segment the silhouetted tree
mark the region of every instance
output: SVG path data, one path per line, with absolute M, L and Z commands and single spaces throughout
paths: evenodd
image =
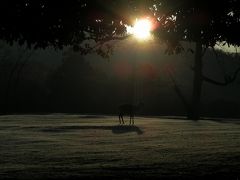
M 6 0 L 1 2 L 0 17 L 0 38 L 10 42 L 17 41 L 22 45 L 25 41 L 29 46 L 40 47 L 53 46 L 59 48 L 69 45 L 73 46 L 75 50 L 85 53 L 95 50 L 101 55 L 105 57 L 111 52 L 111 46 L 107 45 L 103 46 L 103 43 L 109 40 L 125 38 L 124 34 L 126 31 L 125 24 L 130 24 L 134 17 L 150 15 L 155 19 L 157 27 L 153 33 L 161 40 L 165 42 L 168 46 L 166 53 L 180 53 L 183 49 L 181 45 L 181 41 L 196 42 L 195 50 L 191 50 L 195 55 L 193 68 L 194 74 L 192 100 L 190 108 L 189 119 L 199 119 L 200 115 L 200 101 L 202 85 L 203 80 L 218 85 L 227 85 L 235 80 L 240 69 L 239 67 L 233 75 L 225 79 L 225 82 L 218 82 L 203 75 L 203 65 L 202 60 L 204 53 L 207 48 L 212 47 L 218 42 L 225 42 L 230 45 L 240 45 L 240 28 L 239 24 L 240 18 L 240 2 L 237 0 L 211 1 L 203 0 L 122 0 L 95 0 L 97 1 L 81 0 L 59 1 L 54 0 L 50 1 L 36 0 L 32 1 L 26 0 Z M 93 42 L 89 41 L 92 38 Z
M 1 48 L 0 57 L 1 55 L 0 61 L 0 65 L 2 68 L 1 72 L 3 72 L 2 77 L 6 78 L 6 85 L 5 83 L 1 84 L 1 89 L 5 90 L 3 102 L 5 105 L 5 109 L 1 111 L 5 111 L 5 114 L 8 110 L 8 108 L 9 100 L 10 96 L 15 96 L 21 72 L 24 67 L 29 60 L 32 54 L 32 50 L 30 53 L 30 50 L 26 48 L 25 49 L 19 46 L 14 47 L 18 49 L 16 53 L 14 48 L 11 49 L 6 43 L 2 42 L 1 43 Z
M 8 88 L 9 80 L 9 75 L 15 65 L 15 61 L 18 56 L 14 55 L 14 56 L 9 58 L 11 59 L 1 67 L 0 72 L 2 78 L 0 80 L 1 87 L 0 92 L 0 99 L 2 100 L 0 103 L 0 113 L 19 113 L 23 112 L 27 113 L 32 112 L 30 113 L 37 112 L 46 112 L 48 107 L 48 100 L 47 96 L 48 94 L 48 90 L 45 84 L 46 80 L 49 75 L 48 74 L 52 71 L 50 66 L 42 62 L 32 61 L 25 64 L 23 68 L 21 63 L 17 70 L 13 73 L 9 87 Z M 8 98 L 6 98 L 6 87 L 9 91 L 8 94 Z M 23 64 L 26 59 L 23 59 Z
M 63 62 L 54 72 L 49 79 L 48 84 L 50 91 L 50 97 L 51 103 L 53 108 L 52 111 L 68 112 L 81 112 L 83 113 L 96 111 L 96 100 L 101 101 L 103 100 L 99 96 L 99 92 L 100 94 L 102 88 L 107 88 L 102 86 L 101 79 L 104 79 L 103 75 L 94 70 L 88 61 L 87 61 L 78 53 L 74 52 L 70 50 L 64 51 Z
M 21 44 L 27 43 L 29 47 L 42 47 L 53 46 L 57 48 L 61 48 L 68 45 L 74 46 L 75 50 L 79 50 L 83 53 L 87 53 L 92 49 L 88 44 L 83 47 L 79 46 L 82 41 L 91 39 L 97 42 L 106 41 L 117 37 L 115 35 L 120 35 L 124 33 L 125 29 L 126 19 L 123 18 L 124 12 L 124 8 L 127 4 L 119 1 L 109 1 L 99 0 L 95 1 L 81 0 L 59 1 L 55 0 L 49 1 L 37 0 L 33 1 L 25 0 L 5 0 L 1 2 L 0 11 L 0 38 L 5 40 L 10 43 L 17 41 Z M 98 49 L 99 52 L 102 49 Z
M 227 85 L 235 80 L 240 69 L 240 68 L 237 68 L 234 74 L 225 78 L 225 82 L 218 82 L 207 77 L 202 73 L 203 67 L 202 60 L 204 53 L 209 47 L 213 48 L 219 42 L 224 42 L 230 45 L 240 45 L 240 39 L 238 35 L 240 28 L 240 13 L 239 8 L 240 2 L 236 0 L 227 0 L 218 2 L 202 0 L 201 1 L 183 0 L 179 1 L 175 0 L 160 0 L 155 2 L 151 9 L 151 10 L 158 19 L 158 27 L 155 31 L 156 36 L 167 43 L 168 49 L 165 51 L 170 54 L 175 53 L 180 53 L 183 49 L 181 45 L 181 41 L 195 42 L 196 46 L 195 50 L 191 50 L 195 54 L 193 67 L 194 75 L 192 100 L 188 116 L 191 119 L 199 119 L 200 115 L 199 108 L 200 110 L 200 101 L 202 85 L 203 80 L 218 85 Z

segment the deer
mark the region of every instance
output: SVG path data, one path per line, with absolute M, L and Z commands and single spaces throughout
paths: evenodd
M 128 124 L 132 125 L 130 124 L 134 125 L 134 116 L 137 111 L 139 111 L 139 110 L 143 105 L 143 103 L 139 103 L 138 105 L 127 104 L 123 104 L 119 106 L 119 123 L 121 124 L 125 124 L 123 117 L 125 115 L 129 115 L 130 117 L 130 123 Z

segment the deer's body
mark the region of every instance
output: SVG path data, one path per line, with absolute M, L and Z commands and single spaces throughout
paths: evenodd
M 134 124 L 134 116 L 135 114 L 139 109 L 141 105 L 141 103 L 137 105 L 128 104 L 124 104 L 119 106 L 119 120 L 120 124 L 124 124 L 124 121 L 123 116 L 125 115 L 129 115 L 130 117 L 130 124 Z

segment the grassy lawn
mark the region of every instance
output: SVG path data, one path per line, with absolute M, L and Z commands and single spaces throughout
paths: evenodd
M 82 177 L 93 178 L 100 177 L 117 179 L 148 178 L 146 177 L 159 178 L 179 179 L 198 178 L 202 179 L 206 177 L 232 179 L 240 179 L 240 121 L 236 120 L 227 120 L 216 121 L 206 120 L 194 121 L 175 119 L 153 118 L 148 118 L 136 117 L 134 126 L 125 125 L 119 126 L 117 117 L 109 116 L 95 116 L 63 115 L 59 114 L 57 115 L 22 115 L 0 116 L 0 179 L 9 179 L 13 178 L 22 179 L 42 179 L 46 178 L 59 179 L 63 179 L 73 177 Z

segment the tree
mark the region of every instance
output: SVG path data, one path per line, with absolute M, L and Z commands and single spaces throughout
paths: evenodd
M 9 48 L 6 43 L 2 42 L 1 43 L 0 61 L 1 71 L 1 76 L 3 77 L 5 76 L 6 85 L 3 82 L 1 85 L 3 90 L 5 90 L 4 96 L 3 100 L 5 105 L 4 106 L 5 109 L 1 110 L 6 113 L 10 110 L 8 110 L 10 96 L 15 96 L 19 81 L 20 75 L 24 67 L 29 60 L 33 52 L 26 48 L 24 49 L 19 46 L 15 47 L 17 48 L 17 53 L 12 49 Z M 17 103 L 17 98 L 15 100 Z M 2 86 L 7 86 L 5 87 Z
M 62 48 L 69 45 L 74 46 L 79 50 L 87 50 L 88 48 L 83 49 L 77 46 L 85 40 L 93 39 L 96 42 L 112 39 L 116 35 L 122 34 L 125 30 L 126 19 L 121 15 L 124 14 L 123 4 L 125 6 L 127 1 L 122 0 L 118 1 L 114 0 L 110 1 L 99 0 L 95 1 L 81 0 L 60 1 L 54 0 L 50 1 L 38 0 L 33 1 L 25 0 L 6 0 L 1 2 L 0 17 L 1 26 L 0 31 L 0 38 L 5 40 L 10 43 L 16 41 L 20 44 L 27 43 L 29 47 L 39 48 L 38 47 L 44 48 L 48 46 L 53 46 L 57 48 Z
M 233 82 L 236 78 L 240 68 L 236 69 L 236 72 L 231 76 L 225 79 L 225 82 L 218 82 L 204 76 L 202 72 L 203 68 L 202 60 L 204 53 L 209 47 L 213 48 L 219 42 L 224 42 L 230 45 L 240 45 L 240 40 L 238 33 L 240 29 L 239 27 L 240 20 L 239 1 L 235 0 L 227 0 L 216 3 L 217 2 L 210 2 L 205 0 L 201 1 L 181 0 L 183 1 L 171 0 L 161 0 L 156 2 L 151 9 L 152 11 L 158 19 L 159 23 L 158 28 L 155 30 L 156 36 L 160 38 L 166 42 L 168 46 L 167 53 L 180 53 L 183 49 L 180 43 L 182 41 L 195 42 L 196 46 L 194 52 L 195 53 L 193 71 L 194 71 L 193 88 L 192 100 L 188 116 L 191 119 L 199 120 L 200 114 L 200 101 L 202 85 L 203 81 L 204 81 L 218 85 L 226 85 Z
M 94 84 L 94 78 L 92 77 L 97 77 L 96 73 L 93 70 L 89 63 L 78 53 L 68 50 L 64 52 L 63 61 L 62 63 L 55 71 L 50 77 L 48 81 L 48 85 L 50 92 L 50 102 L 55 109 L 51 109 L 55 111 L 74 112 L 82 112 L 86 113 L 85 110 L 91 107 L 87 107 L 88 101 L 92 102 L 91 101 L 93 95 L 92 91 L 97 88 L 93 88 Z
M 181 41 L 195 42 L 196 46 L 194 51 L 195 55 L 193 69 L 194 75 L 192 100 L 188 116 L 191 119 L 199 119 L 200 115 L 199 109 L 202 85 L 203 81 L 214 83 L 220 85 L 226 85 L 234 81 L 240 69 L 237 69 L 233 76 L 227 77 L 225 82 L 217 82 L 204 76 L 202 72 L 203 67 L 202 60 L 204 53 L 208 47 L 214 47 L 217 42 L 224 42 L 230 45 L 240 45 L 240 37 L 238 34 L 240 31 L 239 21 L 240 23 L 240 2 L 237 0 L 225 0 L 216 2 L 204 0 L 111 0 L 95 0 L 97 1 L 81 0 L 59 1 L 54 0 L 50 1 L 38 0 L 31 1 L 27 0 L 7 0 L 1 2 L 0 17 L 1 24 L 0 31 L 0 38 L 5 40 L 10 43 L 17 41 L 21 44 L 25 42 L 31 47 L 42 47 L 53 46 L 57 48 L 61 48 L 69 45 L 84 54 L 88 53 L 94 50 L 106 58 L 111 51 L 111 46 L 103 43 L 110 40 L 126 38 L 126 24 L 131 24 L 135 17 L 144 16 L 151 16 L 156 21 L 156 27 L 153 34 L 160 40 L 164 41 L 167 45 L 166 53 L 180 53 L 183 49 L 181 45 Z

